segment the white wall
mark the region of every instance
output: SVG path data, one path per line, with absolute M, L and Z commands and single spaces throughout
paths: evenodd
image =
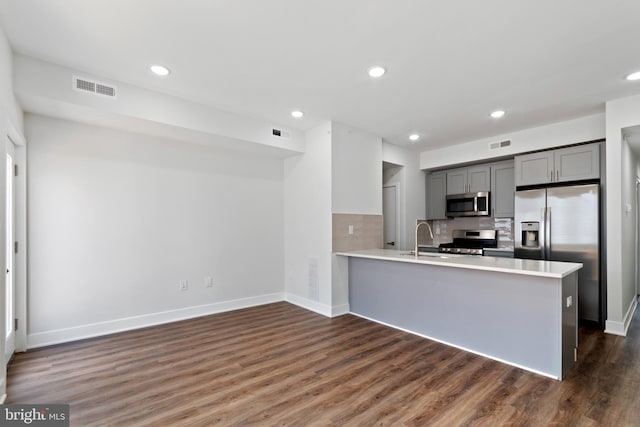
M 640 95 L 606 102 L 606 184 L 607 222 L 606 226 L 607 240 L 607 311 L 606 331 L 614 334 L 625 335 L 630 323 L 636 305 L 634 275 L 635 264 L 634 253 L 634 237 L 629 222 L 633 212 L 629 215 L 625 214 L 626 204 L 631 203 L 633 211 L 633 196 L 630 190 L 635 174 L 634 160 L 627 143 L 623 138 L 623 130 L 628 127 L 640 125 Z
M 358 130 L 336 122 L 332 122 L 332 144 L 331 159 L 332 181 L 332 213 L 370 214 L 375 215 L 382 215 L 382 142 L 381 138 Z
M 423 151 L 420 155 L 420 169 L 433 169 L 452 165 L 491 159 L 503 156 L 512 156 L 516 154 L 575 143 L 595 140 L 605 138 L 605 114 L 599 114 L 553 124 L 500 135 L 438 149 Z M 503 149 L 489 150 L 489 143 L 510 140 L 511 146 Z
M 282 160 L 241 156 L 207 147 L 28 114 L 25 123 L 28 140 L 29 182 L 29 345 L 36 346 L 69 340 L 283 299 L 283 261 L 284 245 Z M 180 292 L 177 284 L 185 278 L 189 283 L 189 291 Z M 214 287 L 206 288 L 203 281 L 206 276 L 212 276 Z
M 327 315 L 331 312 L 331 262 L 332 240 L 332 221 L 331 202 L 332 198 L 331 155 L 331 122 L 326 123 L 306 132 L 306 154 L 284 159 L 284 262 L 287 300 Z
M 415 224 L 418 219 L 424 219 L 426 214 L 425 195 L 425 173 L 420 169 L 418 153 L 387 143 L 383 143 L 383 161 L 403 166 L 402 171 L 398 173 L 400 188 L 400 200 L 402 217 L 400 223 L 401 245 L 398 249 L 408 250 L 413 248 L 415 237 Z

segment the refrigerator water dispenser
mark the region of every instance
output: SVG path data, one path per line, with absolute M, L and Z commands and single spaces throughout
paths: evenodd
M 539 222 L 531 221 L 526 222 L 521 222 L 522 237 L 521 241 L 522 246 L 528 248 L 540 248 L 539 237 Z

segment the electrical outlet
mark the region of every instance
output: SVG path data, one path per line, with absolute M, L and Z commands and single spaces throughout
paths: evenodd
M 354 226 L 352 225 L 348 225 L 348 233 L 349 235 L 353 235 L 354 233 Z
M 209 288 L 213 287 L 213 278 L 210 276 L 208 276 L 204 278 L 205 287 Z
M 182 291 L 187 291 L 188 289 L 188 281 L 186 280 L 181 280 L 179 283 L 179 290 Z

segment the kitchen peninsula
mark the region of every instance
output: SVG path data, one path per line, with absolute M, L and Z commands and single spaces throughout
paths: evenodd
M 480 256 L 447 255 L 432 253 L 422 253 L 417 257 L 405 251 L 373 249 L 361 251 L 335 253 L 341 262 L 348 265 L 341 269 L 348 284 L 350 310 L 353 314 L 414 333 L 428 338 L 556 379 L 562 379 L 574 362 L 577 348 L 577 301 L 578 271 L 583 264 Z

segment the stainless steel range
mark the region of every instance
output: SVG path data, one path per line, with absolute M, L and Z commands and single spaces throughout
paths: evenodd
M 446 253 L 476 255 L 484 255 L 484 248 L 497 248 L 497 230 L 454 230 L 452 234 L 453 242 L 449 243 L 440 244 L 439 248 L 439 252 Z

